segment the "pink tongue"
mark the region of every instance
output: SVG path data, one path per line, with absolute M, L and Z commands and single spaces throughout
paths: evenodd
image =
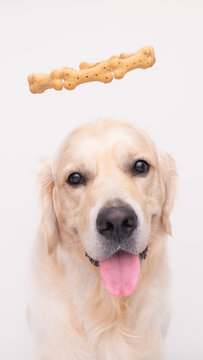
M 101 278 L 105 287 L 110 294 L 117 296 L 128 296 L 132 294 L 136 287 L 140 276 L 140 260 L 138 255 L 135 255 L 124 252 L 119 252 L 100 262 L 100 272 Z

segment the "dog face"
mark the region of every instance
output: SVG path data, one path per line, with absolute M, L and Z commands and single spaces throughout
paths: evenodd
M 50 253 L 54 249 L 59 239 L 65 247 L 83 249 L 92 258 L 99 261 L 107 258 L 119 251 L 123 251 L 133 254 L 139 254 L 145 249 L 150 240 L 152 232 L 160 230 L 170 233 L 169 215 L 173 206 L 175 190 L 175 169 L 173 161 L 169 155 L 162 152 L 158 152 L 149 137 L 141 131 L 129 124 L 108 120 L 97 123 L 87 124 L 82 126 L 67 137 L 62 144 L 54 159 L 52 167 L 46 166 L 41 174 L 43 215 L 42 220 L 45 231 Z

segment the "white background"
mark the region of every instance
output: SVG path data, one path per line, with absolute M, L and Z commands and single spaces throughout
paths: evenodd
M 27 360 L 31 358 L 31 349 L 25 317 L 26 301 L 26 286 L 30 247 L 40 218 L 37 196 L 37 192 L 34 188 L 36 170 L 39 166 L 38 161 L 42 156 L 50 155 L 68 132 L 82 123 L 105 117 L 112 117 L 133 122 L 146 131 L 159 146 L 170 153 L 176 159 L 179 176 L 179 194 L 172 217 L 174 238 L 169 239 L 170 260 L 173 276 L 172 300 L 173 308 L 173 315 L 165 349 L 165 360 L 203 360 L 203 280 L 203 263 L 202 259 L 203 241 L 202 235 L 203 231 L 202 191 L 203 181 L 202 151 L 203 113 L 202 109 L 203 65 L 203 2 L 196 0 L 141 0 L 66 1 L 40 0 L 21 1 L 0 0 L 0 60 L 1 64 L 0 77 L 1 104 L 0 109 L 0 168 L 1 172 L 0 203 L 1 214 L 0 263 L 0 360 Z M 122 52 L 133 52 L 146 45 L 154 45 L 157 60 L 156 65 L 147 70 L 136 70 L 127 74 L 123 80 L 114 80 L 109 84 L 95 83 L 82 85 L 72 91 L 65 90 L 58 92 L 51 90 L 41 95 L 34 95 L 29 92 L 26 76 L 32 72 L 47 72 L 63 66 L 77 67 L 81 61 L 97 61 Z

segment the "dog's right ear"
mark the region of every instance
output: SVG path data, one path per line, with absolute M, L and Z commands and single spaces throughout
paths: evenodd
M 47 243 L 48 253 L 52 254 L 57 245 L 59 241 L 59 228 L 54 205 L 53 197 L 54 181 L 53 177 L 52 168 L 50 162 L 46 161 L 43 165 L 41 169 L 38 174 L 38 182 L 40 186 L 40 199 L 42 211 L 41 223 Z

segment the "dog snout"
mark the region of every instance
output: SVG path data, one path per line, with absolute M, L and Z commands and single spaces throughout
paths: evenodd
M 137 216 L 134 210 L 129 206 L 120 206 L 118 207 L 103 207 L 99 212 L 96 223 L 98 232 L 103 236 L 108 239 L 112 239 L 120 242 L 121 241 L 129 238 L 133 231 L 137 228 L 138 222 Z

